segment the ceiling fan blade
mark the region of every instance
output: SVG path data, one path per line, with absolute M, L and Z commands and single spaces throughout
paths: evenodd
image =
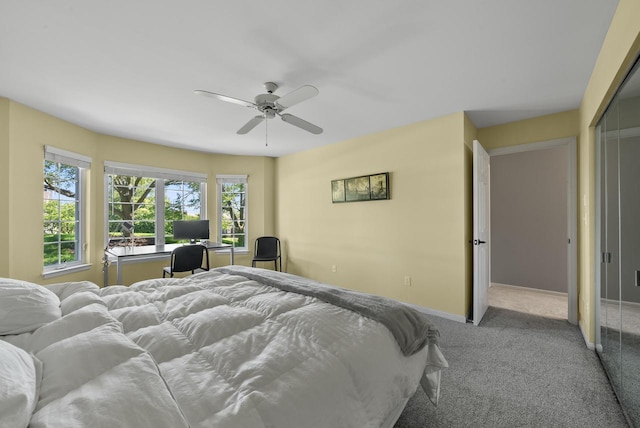
M 281 109 L 285 109 L 315 96 L 319 93 L 318 89 L 313 86 L 309 85 L 305 85 L 279 98 L 275 102 Z
M 305 130 L 314 134 L 321 134 L 323 131 L 323 129 L 300 118 L 296 116 L 289 114 L 285 113 L 280 115 L 283 121 L 284 121 Z
M 210 97 L 216 98 L 223 101 L 232 103 L 248 107 L 256 108 L 255 104 L 251 102 L 235 98 L 219 94 L 204 90 L 194 90 L 194 93 Z
M 237 134 L 245 134 L 252 130 L 254 128 L 264 120 L 266 118 L 262 115 L 260 115 L 253 118 L 237 131 Z

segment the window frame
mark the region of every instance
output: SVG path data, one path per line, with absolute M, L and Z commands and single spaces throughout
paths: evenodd
M 44 279 L 48 278 L 89 269 L 90 265 L 87 261 L 87 192 L 87 178 L 91 165 L 92 159 L 90 157 L 51 146 L 45 144 L 44 148 L 43 167 L 43 182 L 44 180 L 44 168 L 46 161 L 76 167 L 78 171 L 76 181 L 76 215 L 75 219 L 76 225 L 76 234 L 75 238 L 76 248 L 76 261 L 58 263 L 46 266 L 44 264 L 44 238 L 43 241 L 43 268 L 42 275 Z M 43 198 L 43 233 L 44 231 L 44 196 Z
M 108 248 L 109 240 L 109 175 L 124 175 L 134 177 L 150 178 L 156 180 L 155 193 L 155 245 L 165 245 L 165 209 L 164 205 L 165 193 L 165 180 L 172 180 L 194 182 L 200 182 L 200 219 L 207 219 L 207 175 L 201 173 L 161 168 L 117 162 L 104 161 L 104 214 L 103 235 L 104 248 Z M 158 258 L 156 259 L 166 258 L 164 255 L 145 257 L 145 260 Z M 132 257 L 131 262 L 140 261 Z
M 238 184 L 243 184 L 244 186 L 245 199 L 244 204 L 245 213 L 244 217 L 245 227 L 244 236 L 245 234 L 244 247 L 234 247 L 234 252 L 237 254 L 244 254 L 249 252 L 249 204 L 248 175 L 244 174 L 221 174 L 216 175 L 217 191 L 217 242 L 222 243 L 222 223 L 223 219 L 222 210 L 222 185 L 227 183 Z M 227 253 L 231 250 L 219 250 L 215 253 Z

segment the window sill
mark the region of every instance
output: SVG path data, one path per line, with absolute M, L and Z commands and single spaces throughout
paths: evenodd
M 89 270 L 91 268 L 91 264 L 78 264 L 78 265 L 59 267 L 44 271 L 42 275 L 44 279 L 65 275 L 81 271 Z
M 234 251 L 234 255 L 244 255 L 249 254 L 249 251 L 245 248 L 235 248 Z M 230 254 L 230 250 L 229 249 L 225 249 L 223 250 L 215 250 L 215 253 L 218 254 Z

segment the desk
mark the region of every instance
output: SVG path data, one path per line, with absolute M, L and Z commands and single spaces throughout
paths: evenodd
M 170 256 L 173 250 L 178 247 L 187 244 L 167 244 L 163 245 L 129 246 L 119 246 L 105 249 L 105 257 L 115 257 L 116 261 L 117 277 L 117 283 L 122 285 L 122 276 L 121 263 L 126 259 L 134 259 L 155 258 L 158 256 Z M 217 249 L 230 249 L 230 264 L 234 265 L 234 248 L 232 245 L 207 241 L 206 243 L 202 243 L 208 250 Z M 104 286 L 108 286 L 108 267 L 105 266 L 104 273 Z

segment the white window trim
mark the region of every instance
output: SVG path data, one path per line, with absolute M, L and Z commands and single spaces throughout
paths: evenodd
M 86 190 L 87 170 L 91 168 L 92 158 L 84 155 L 79 154 L 44 144 L 44 160 L 75 166 L 79 168 L 78 187 L 79 196 L 78 227 L 77 235 L 78 240 L 79 260 L 66 263 L 47 266 L 43 266 L 43 278 L 47 278 L 51 277 L 88 269 L 91 265 L 87 263 L 86 252 L 87 248 L 86 237 L 86 211 L 87 207 L 86 194 Z
M 221 174 L 216 175 L 217 191 L 217 242 L 222 243 L 222 192 L 222 183 L 232 183 L 237 184 L 242 183 L 246 185 L 245 190 L 245 212 L 249 214 L 249 196 L 247 191 L 248 187 L 248 175 L 244 174 Z M 240 247 L 234 248 L 234 254 L 249 254 L 249 244 L 248 240 L 249 234 L 249 226 L 248 215 L 245 218 L 245 247 Z M 216 250 L 216 254 L 228 254 L 231 250 Z
M 206 183 L 207 179 L 207 174 L 199 173 L 188 171 L 177 170 L 146 166 L 118 162 L 106 161 L 104 163 L 104 173 L 112 175 L 120 175 L 137 176 L 149 178 L 166 179 L 179 180 Z
M 110 161 L 104 161 L 104 200 L 103 204 L 104 214 L 104 235 L 103 237 L 104 247 L 107 248 L 109 243 L 108 208 L 109 199 L 108 188 L 108 175 L 125 175 L 129 176 L 151 178 L 163 180 L 178 180 L 194 182 L 199 182 L 201 186 L 200 215 L 200 219 L 207 219 L 207 213 L 206 209 L 207 203 L 206 193 L 207 193 L 206 183 L 208 178 L 207 174 L 178 170 L 132 164 Z M 164 200 L 164 182 L 161 181 L 157 183 L 155 190 L 156 194 L 156 200 Z M 159 210 L 156 205 L 156 228 L 158 224 L 164 224 L 164 209 Z M 156 245 L 162 245 L 165 243 L 164 233 L 160 236 L 156 236 Z
M 61 149 L 51 146 L 45 145 L 44 148 L 45 155 L 45 159 L 48 160 L 76 166 L 81 168 L 88 169 L 91 167 L 92 158 L 87 156 L 75 153 L 65 150 Z
M 50 269 L 45 271 L 42 275 L 44 279 L 60 276 L 82 271 L 88 270 L 91 268 L 91 264 L 82 263 L 84 264 L 77 264 L 73 265 L 69 264 L 65 265 L 57 265 L 58 267 L 54 269 Z

